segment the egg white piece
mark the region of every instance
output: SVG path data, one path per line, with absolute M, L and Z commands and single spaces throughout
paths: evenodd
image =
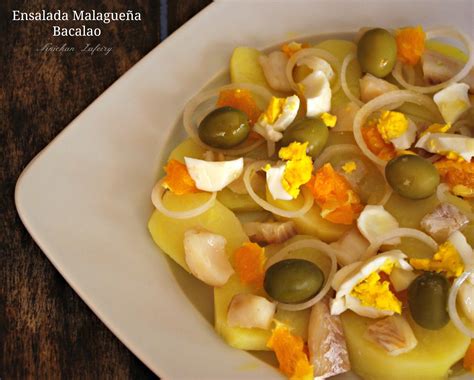
M 315 72 L 318 71 L 322 71 L 329 81 L 330 83 L 335 76 L 333 69 L 327 61 L 321 58 L 314 56 L 304 56 L 297 61 L 297 66 L 305 65 Z
M 274 167 L 270 167 L 266 172 L 267 185 L 270 192 L 274 199 L 279 200 L 291 200 L 294 198 L 283 188 L 282 181 L 286 167 L 285 163 Z
M 373 257 L 368 260 L 355 272 L 350 273 L 342 282 L 338 287 L 335 297 L 331 304 L 331 314 L 338 315 L 348 309 L 353 311 L 362 316 L 373 318 L 377 318 L 394 314 L 393 310 L 383 310 L 370 306 L 361 305 L 361 301 L 351 295 L 352 290 L 362 281 L 375 272 L 379 270 L 382 266 L 388 262 L 394 262 L 394 268 L 400 268 L 404 270 L 414 270 L 406 260 L 407 256 L 400 250 L 392 250 L 380 254 Z
M 432 153 L 442 154 L 446 154 L 450 152 L 453 152 L 460 156 L 466 161 L 470 161 L 474 154 L 474 138 L 456 134 L 442 133 L 427 133 L 421 137 L 416 144 L 415 147 L 420 148 Z
M 357 226 L 362 235 L 371 243 L 375 241 L 377 237 L 387 233 L 395 229 L 399 228 L 399 223 L 393 216 L 380 205 L 367 205 L 357 219 Z M 387 245 L 393 245 L 400 244 L 401 240 L 400 238 L 394 238 L 384 243 Z
M 196 183 L 196 187 L 200 190 L 212 192 L 219 191 L 238 178 L 242 174 L 244 165 L 243 157 L 235 160 L 227 161 L 208 161 L 185 157 L 185 163 L 188 171 L 191 177 Z
M 436 103 L 441 114 L 446 123 L 453 123 L 471 106 L 468 94 L 469 86 L 464 83 L 454 83 L 436 93 L 433 97 L 434 102 Z
M 281 113 L 277 118 L 274 123 L 270 124 L 265 119 L 261 117 L 255 125 L 254 130 L 261 135 L 268 141 L 278 142 L 283 136 L 282 132 L 286 130 L 288 127 L 294 120 L 298 112 L 300 104 L 300 100 L 297 94 L 289 97 L 285 98 Z
M 329 80 L 324 72 L 320 70 L 314 71 L 298 84 L 307 102 L 307 110 L 306 117 L 317 117 L 326 112 L 329 112 L 331 108 L 331 99 L 332 93 Z
M 400 136 L 396 138 L 390 140 L 390 142 L 394 145 L 395 149 L 400 150 L 402 150 L 409 149 L 416 139 L 417 127 L 415 123 L 409 119 L 408 120 L 408 127 L 406 131 Z

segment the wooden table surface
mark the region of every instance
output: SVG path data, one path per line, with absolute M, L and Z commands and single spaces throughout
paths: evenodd
M 40 250 L 21 223 L 14 205 L 14 191 L 16 180 L 29 161 L 84 109 L 106 89 L 162 40 L 208 4 L 211 0 L 104 0 L 100 1 L 72 0 L 50 1 L 31 0 L 27 1 L 0 1 L 0 156 L 1 160 L 0 181 L 0 379 L 143 379 L 156 378 L 102 323 L 73 291 Z M 48 10 L 92 10 L 117 12 L 131 10 L 140 12 L 143 20 L 136 22 L 89 23 L 102 29 L 101 37 L 52 37 L 52 26 L 58 23 L 33 21 L 12 22 L 12 10 L 17 9 L 26 12 L 37 12 L 44 8 Z M 113 47 L 108 55 L 98 53 L 91 55 L 79 51 L 88 43 L 92 46 L 99 44 Z M 40 50 L 47 42 L 76 47 L 76 52 L 45 52 Z M 62 26 L 76 27 L 83 22 L 61 22 Z

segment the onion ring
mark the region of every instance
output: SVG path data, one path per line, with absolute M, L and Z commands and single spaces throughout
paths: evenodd
M 355 53 L 349 53 L 344 59 L 341 68 L 341 86 L 344 93 L 348 99 L 359 106 L 361 106 L 364 104 L 360 99 L 355 97 L 350 90 L 350 89 L 347 82 L 346 76 L 348 66 L 351 61 L 356 58 L 356 57 Z
M 428 235 L 416 229 L 410 228 L 398 228 L 379 236 L 371 243 L 366 252 L 362 257 L 361 260 L 365 260 L 371 257 L 376 255 L 379 248 L 388 240 L 396 238 L 408 237 L 415 238 L 423 242 L 429 246 L 436 252 L 438 248 L 438 244 Z
M 322 49 L 314 48 L 306 48 L 300 50 L 291 56 L 288 61 L 286 68 L 286 76 L 291 86 L 298 94 L 300 91 L 294 80 L 293 75 L 293 70 L 296 65 L 298 60 L 305 57 L 310 56 L 314 56 L 322 59 L 328 62 L 335 73 L 336 78 L 331 88 L 333 94 L 338 91 L 340 87 L 340 75 L 341 73 L 338 59 L 333 55 L 327 51 Z
M 210 198 L 204 203 L 196 208 L 184 211 L 173 211 L 166 208 L 162 202 L 162 198 L 166 190 L 162 185 L 165 179 L 161 179 L 161 180 L 157 182 L 152 191 L 151 197 L 154 207 L 163 214 L 168 217 L 176 219 L 187 219 L 195 217 L 202 214 L 211 208 L 215 203 L 217 192 L 212 192 Z
M 285 310 L 294 311 L 303 310 L 311 307 L 323 298 L 329 291 L 335 274 L 337 270 L 337 260 L 336 255 L 338 254 L 337 250 L 318 239 L 313 238 L 309 239 L 299 240 L 292 243 L 283 248 L 270 258 L 267 262 L 265 268 L 266 270 L 272 265 L 284 259 L 290 251 L 307 248 L 312 248 L 326 255 L 331 261 L 331 266 L 328 277 L 326 276 L 324 285 L 320 292 L 309 300 L 298 304 L 290 304 L 278 302 L 277 306 Z
M 466 215 L 471 221 L 474 221 L 474 212 L 470 210 L 472 210 L 470 205 L 462 199 L 459 198 L 453 194 L 452 194 L 448 185 L 444 183 L 440 183 L 437 188 L 436 193 L 437 197 L 439 201 L 451 204 L 455 206 L 460 209 L 462 213 Z
M 425 95 L 418 94 L 414 92 L 406 90 L 395 90 L 379 96 L 366 103 L 356 114 L 354 119 L 353 130 L 355 140 L 362 152 L 373 162 L 378 166 L 384 167 L 388 163 L 374 154 L 367 146 L 363 137 L 361 129 L 368 117 L 374 112 L 385 107 L 390 107 L 398 108 L 399 105 L 405 102 L 411 102 L 426 107 L 435 114 L 439 116 L 439 112 L 435 104 L 432 99 Z
M 409 84 L 403 77 L 402 68 L 402 64 L 399 60 L 392 71 L 393 76 L 400 84 L 400 85 L 406 89 L 418 92 L 424 94 L 428 94 L 436 92 L 446 87 L 451 84 L 459 81 L 466 77 L 474 66 L 474 48 L 472 42 L 468 36 L 461 32 L 451 28 L 441 28 L 435 29 L 426 32 L 426 39 L 440 38 L 452 38 L 460 41 L 467 48 L 468 60 L 461 70 L 455 75 L 447 81 L 431 86 L 420 86 Z
M 304 202 L 303 206 L 299 209 L 294 211 L 290 211 L 279 208 L 269 203 L 265 200 L 258 196 L 253 189 L 251 182 L 251 178 L 255 171 L 257 171 L 261 169 L 263 165 L 269 163 L 265 161 L 258 161 L 253 163 L 247 167 L 244 173 L 243 180 L 247 191 L 250 196 L 260 207 L 277 215 L 287 218 L 295 218 L 300 217 L 304 215 L 310 210 L 314 203 L 314 199 L 310 190 L 305 186 L 303 186 L 301 192 L 304 197 Z
M 249 145 L 233 149 L 218 149 L 205 144 L 199 137 L 197 130 L 197 126 L 193 119 L 196 110 L 201 104 L 210 99 L 217 96 L 222 90 L 239 89 L 246 89 L 253 92 L 261 97 L 267 104 L 273 95 L 265 88 L 254 84 L 246 83 L 234 83 L 200 93 L 187 102 L 183 112 L 183 122 L 184 128 L 188 135 L 199 145 L 209 150 L 235 156 L 247 153 L 255 149 L 264 143 L 266 140 L 259 140 Z
M 465 335 L 474 340 L 474 330 L 470 329 L 466 325 L 461 319 L 458 313 L 456 303 L 457 295 L 460 288 L 464 281 L 470 277 L 474 273 L 471 271 L 465 271 L 455 280 L 449 292 L 448 303 L 448 312 L 451 320 L 458 330 Z

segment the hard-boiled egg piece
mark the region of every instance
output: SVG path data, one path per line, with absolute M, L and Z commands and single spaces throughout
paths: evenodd
M 306 117 L 317 117 L 326 112 L 329 112 L 331 108 L 331 99 L 332 93 L 329 80 L 326 74 L 322 70 L 317 70 L 308 75 L 305 79 L 297 84 L 306 100 L 307 106 L 307 110 Z
M 465 160 L 469 162 L 474 155 L 474 138 L 456 134 L 442 133 L 425 133 L 418 141 L 415 146 L 415 147 L 424 149 L 429 152 L 444 155 L 451 159 L 456 159 L 460 156 Z
M 408 120 L 407 118 L 408 122 L 407 130 L 402 134 L 398 137 L 391 139 L 390 140 L 390 141 L 394 146 L 396 150 L 405 150 L 410 148 L 415 141 L 416 139 L 417 127 L 415 123 L 409 119 Z
M 228 259 L 225 248 L 226 240 L 223 236 L 203 230 L 191 229 L 185 232 L 184 237 L 184 242 L 185 260 L 188 267 L 193 275 L 205 283 L 212 286 L 223 286 L 234 272 L 234 271 Z
M 298 96 L 294 95 L 286 98 L 282 98 L 272 97 L 266 110 L 260 117 L 254 127 L 255 132 L 256 132 L 263 136 L 266 140 L 275 142 L 280 140 L 283 136 L 282 133 L 294 120 L 298 112 L 300 101 Z
M 347 276 L 337 290 L 336 296 L 331 305 L 331 314 L 336 315 L 340 314 L 346 310 L 350 309 L 359 315 L 371 318 L 376 318 L 401 313 L 401 303 L 389 289 L 389 282 L 381 280 L 380 272 L 390 275 L 393 268 L 400 268 L 406 270 L 412 270 L 412 268 L 406 261 L 407 256 L 399 250 L 392 250 L 373 257 L 365 262 L 355 273 L 353 272 Z
M 360 232 L 370 243 L 374 242 L 376 238 L 395 229 L 399 228 L 399 223 L 393 216 L 380 205 L 367 205 L 358 217 L 357 224 Z M 395 238 L 384 243 L 388 245 L 393 245 L 400 244 L 400 238 Z
M 253 328 L 270 329 L 276 309 L 276 305 L 263 297 L 251 294 L 237 294 L 232 299 L 230 303 L 227 315 L 227 321 L 229 326 L 234 327 Z
M 284 163 L 279 165 L 265 168 L 266 174 L 267 185 L 270 192 L 273 198 L 277 200 L 291 200 L 293 199 L 292 195 L 285 190 L 283 186 L 283 180 L 286 167 Z
M 314 56 L 304 56 L 299 59 L 296 64 L 298 66 L 304 65 L 310 68 L 314 72 L 318 71 L 322 71 L 329 81 L 330 83 L 334 79 L 335 75 L 333 70 L 329 63 L 325 60 L 321 58 Z
M 436 93 L 433 97 L 434 102 L 436 103 L 441 114 L 446 123 L 453 123 L 471 106 L 468 94 L 469 86 L 464 83 L 454 83 Z
M 233 181 L 237 179 L 242 173 L 244 164 L 243 158 L 239 158 L 235 160 L 225 161 L 208 161 L 185 157 L 185 164 L 190 175 L 195 182 L 196 186 L 199 190 L 207 191 L 211 192 L 220 191 Z

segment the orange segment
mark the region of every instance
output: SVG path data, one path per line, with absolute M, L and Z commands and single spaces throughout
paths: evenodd
M 243 284 L 251 284 L 258 288 L 263 288 L 264 270 L 264 266 L 266 259 L 264 252 L 264 248 L 260 247 L 258 244 L 247 242 L 235 251 L 234 258 L 234 268 L 239 276 L 240 280 Z
M 469 189 L 474 189 L 474 162 L 460 161 L 449 160 L 444 158 L 438 161 L 434 164 L 438 171 L 440 175 L 443 182 L 448 184 L 451 189 L 455 187 L 460 185 L 464 186 Z
M 365 127 L 361 128 L 361 131 L 365 142 L 370 151 L 376 155 L 380 158 L 387 161 L 391 159 L 396 156 L 396 151 L 393 145 L 389 142 L 385 142 L 377 127 L 377 122 L 369 122 Z
M 412 65 L 412 66 L 417 64 L 425 49 L 425 34 L 421 26 L 413 27 L 405 28 L 401 29 L 396 32 L 397 54 L 398 59 L 402 62 L 408 65 Z
M 195 185 L 194 181 L 189 174 L 187 170 L 186 165 L 178 161 L 173 159 L 167 163 L 167 164 L 164 168 L 166 175 L 163 183 L 163 187 L 169 190 L 175 194 L 180 195 L 199 192 Z
M 469 346 L 468 350 L 467 350 L 463 360 L 463 365 L 466 370 L 472 372 L 470 373 L 474 373 L 474 340 L 471 340 L 470 346 Z
M 350 184 L 345 177 L 335 171 L 330 163 L 326 163 L 324 166 L 317 170 L 315 174 L 307 185 L 311 190 L 313 194 L 316 203 L 320 206 L 322 210 L 321 214 L 323 218 L 331 222 L 339 224 L 351 224 L 362 210 L 363 207 L 358 196 L 352 189 Z
M 250 125 L 253 125 L 258 119 L 261 113 L 261 112 L 256 103 L 251 92 L 245 89 L 230 89 L 228 90 L 224 90 L 220 92 L 217 102 L 217 107 L 229 106 L 239 110 L 247 114 L 249 121 Z
M 304 343 L 301 337 L 293 335 L 287 326 L 281 323 L 276 321 L 276 326 L 273 330 L 270 338 L 267 343 L 267 347 L 271 349 L 275 352 L 279 365 L 280 370 L 292 380 L 313 380 L 313 367 L 309 362 L 305 349 Z

